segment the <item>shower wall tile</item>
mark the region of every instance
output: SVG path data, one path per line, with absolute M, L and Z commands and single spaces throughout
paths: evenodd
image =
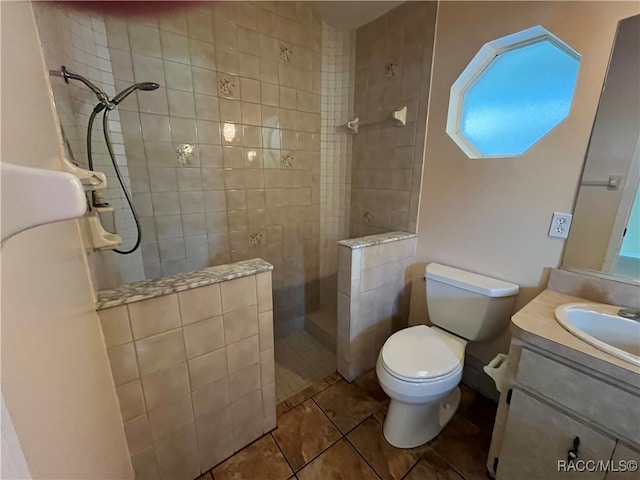
M 177 294 L 146 300 L 131 304 L 127 307 L 133 332 L 133 336 L 137 340 L 148 336 L 179 327 L 180 323 Z
M 138 377 L 138 368 L 133 343 L 128 343 L 108 349 L 107 351 L 112 373 L 115 385 L 117 386 L 130 381 Z
M 275 427 L 273 323 L 271 271 L 132 303 L 99 311 L 105 337 L 126 343 L 109 348 L 108 352 L 123 419 L 125 432 L 137 478 L 145 478 L 150 473 L 161 479 L 194 478 Z M 132 342 L 125 332 L 129 324 L 144 325 L 146 334 L 167 328 L 169 317 L 177 328 Z
M 126 307 L 122 306 L 123 307 L 117 307 L 100 313 L 100 319 L 105 341 L 107 348 L 123 344 L 132 341 L 132 335 L 127 314 Z
M 162 86 L 153 92 L 139 91 L 127 97 L 111 114 L 110 128 L 126 186 L 132 188 L 142 230 L 142 248 L 127 257 L 107 252 L 89 255 L 97 288 L 198 268 L 261 255 L 283 270 L 286 258 L 297 258 L 288 265 L 300 264 L 305 268 L 290 268 L 275 275 L 273 287 L 282 299 L 291 294 L 288 284 L 305 285 L 294 302 L 276 301 L 277 321 L 298 317 L 319 304 L 320 234 L 320 192 L 322 24 L 307 5 L 299 2 L 280 10 L 267 3 L 225 2 L 185 6 L 155 17 L 100 18 L 42 3 L 35 6 L 48 67 L 54 69 L 64 64 L 93 81 L 111 95 L 139 81 L 156 81 Z M 79 162 L 84 163 L 84 129 L 96 97 L 82 87 L 51 80 L 64 128 Z M 135 241 L 136 229 L 98 135 L 94 135 L 96 167 L 109 175 L 108 199 L 116 210 L 116 225 L 126 247 Z M 284 196 L 291 199 L 287 204 L 269 207 L 270 190 L 297 189 Z M 221 146 L 236 147 L 235 156 L 227 164 Z M 187 144 L 193 149 L 181 164 L 177 150 Z M 290 61 L 286 64 L 280 57 L 281 46 L 290 50 Z M 324 212 L 336 206 L 324 203 Z M 62 23 L 70 28 L 53 28 Z M 222 168 L 233 169 L 227 176 Z M 286 244 L 281 232 L 287 230 Z
M 321 132 L 321 142 L 320 159 L 321 164 L 319 196 L 320 202 L 320 298 L 322 306 L 336 306 L 337 240 L 349 237 L 349 208 L 352 140 L 351 135 L 343 126 L 353 115 L 354 70 L 355 52 L 355 34 L 337 31 L 327 24 L 322 24 L 322 52 L 321 59 L 322 77 L 321 116 L 312 112 L 297 112 L 293 121 L 299 130 L 315 132 L 320 124 Z M 304 96 L 299 96 L 294 107 L 299 106 L 301 110 L 308 110 L 314 100 Z
M 162 87 L 154 92 L 139 92 L 123 107 L 125 154 L 149 172 L 133 171 L 137 193 L 151 192 L 144 209 L 145 219 L 142 260 L 146 274 L 161 274 L 260 256 L 284 268 L 284 258 L 298 258 L 288 264 L 306 265 L 274 276 L 273 287 L 281 298 L 291 293 L 284 284 L 307 285 L 295 302 L 276 302 L 276 321 L 287 321 L 317 307 L 319 302 L 320 238 L 320 234 L 321 57 L 321 23 L 306 5 L 294 3 L 279 11 L 266 3 L 221 2 L 180 8 L 171 19 L 161 15 L 155 23 L 140 17 L 124 22 L 108 18 L 106 27 L 116 84 L 134 81 L 157 81 Z M 188 143 L 194 149 L 184 165 L 179 163 L 176 149 Z M 281 46 L 289 49 L 290 63 L 285 63 L 280 57 Z M 330 212 L 338 205 L 325 202 L 323 211 Z M 284 201 L 274 201 L 285 188 Z M 348 92 L 335 100 L 336 104 L 347 98 Z M 285 245 L 281 231 L 288 231 Z M 125 35 L 128 41 L 115 37 Z
M 130 53 L 121 49 L 112 54 L 107 47 L 105 20 L 98 15 L 75 11 L 49 2 L 37 2 L 33 6 L 45 61 L 49 69 L 58 71 L 63 64 L 71 71 L 87 78 L 112 97 L 121 85 L 114 78 L 115 73 L 126 82 L 133 82 L 133 67 Z M 89 116 L 96 103 L 96 96 L 82 84 L 72 82 L 68 84 L 58 77 L 52 77 L 51 84 L 59 120 L 69 149 L 68 157 L 80 166 L 87 168 L 86 131 Z M 102 192 L 115 209 L 116 226 L 123 239 L 123 247 L 127 248 L 135 242 L 136 229 L 117 180 L 101 134 L 102 129 L 99 115 L 93 137 L 93 162 L 96 170 L 102 171 L 107 175 L 109 187 Z M 127 256 L 116 255 L 111 252 L 90 252 L 87 257 L 95 286 L 100 287 L 144 279 L 142 256 L 139 251 Z M 129 188 L 133 187 L 134 180 L 127 171 L 127 160 L 124 154 L 121 119 L 118 111 L 112 111 L 109 117 L 109 128 L 116 157 L 125 185 Z M 117 22 L 109 26 L 113 30 L 126 31 L 126 22 Z M 87 229 L 82 227 L 84 240 L 87 245 L 93 244 Z M 128 35 L 119 40 L 118 46 L 129 48 Z
M 124 384 L 116 388 L 116 392 L 118 396 L 123 421 L 129 420 L 145 412 L 145 403 L 142 391 L 141 383 L 138 379 L 134 381 Z
M 356 31 L 354 115 L 363 123 L 375 122 L 373 125 L 362 125 L 358 134 L 353 137 L 353 162 L 351 168 L 352 180 L 349 228 L 351 238 L 394 230 L 415 231 L 417 218 L 418 199 L 422 174 L 424 139 L 436 10 L 436 2 L 407 2 Z M 407 124 L 400 128 L 394 126 L 388 119 L 392 111 L 407 105 Z

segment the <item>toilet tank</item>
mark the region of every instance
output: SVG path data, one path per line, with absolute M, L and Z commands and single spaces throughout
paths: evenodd
M 516 294 L 520 291 L 518 285 L 489 277 L 431 262 L 426 268 L 426 291 L 428 312 L 431 322 L 443 329 L 471 341 L 484 341 L 494 338 L 507 328 Z

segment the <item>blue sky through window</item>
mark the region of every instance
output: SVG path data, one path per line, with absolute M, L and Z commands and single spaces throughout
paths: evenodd
M 516 49 L 504 52 L 496 57 L 466 91 L 464 96 L 461 123 L 461 132 L 481 154 L 489 156 L 512 156 L 522 154 L 564 119 L 569 113 L 579 67 L 579 60 L 559 48 L 548 39 Z

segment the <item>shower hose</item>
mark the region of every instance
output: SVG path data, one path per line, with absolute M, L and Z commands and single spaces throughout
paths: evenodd
M 135 222 L 137 233 L 137 238 L 133 247 L 128 250 L 113 249 L 114 252 L 120 254 L 130 254 L 136 250 L 140 244 L 141 240 L 141 229 L 139 219 L 128 191 L 125 185 L 114 154 L 108 126 L 109 121 L 108 117 L 110 110 L 99 103 L 93 110 L 89 119 L 87 133 L 87 153 L 89 166 L 89 170 L 93 170 L 92 145 L 92 131 L 95 118 L 100 111 L 103 111 L 103 133 L 109 156 L 113 165 L 115 172 L 132 214 Z

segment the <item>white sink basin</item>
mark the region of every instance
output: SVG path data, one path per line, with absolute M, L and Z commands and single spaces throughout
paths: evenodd
M 558 306 L 554 313 L 557 320 L 564 328 L 577 337 L 597 348 L 612 355 L 631 363 L 640 366 L 640 321 L 623 317 L 618 315 L 619 307 L 594 303 L 569 303 Z

